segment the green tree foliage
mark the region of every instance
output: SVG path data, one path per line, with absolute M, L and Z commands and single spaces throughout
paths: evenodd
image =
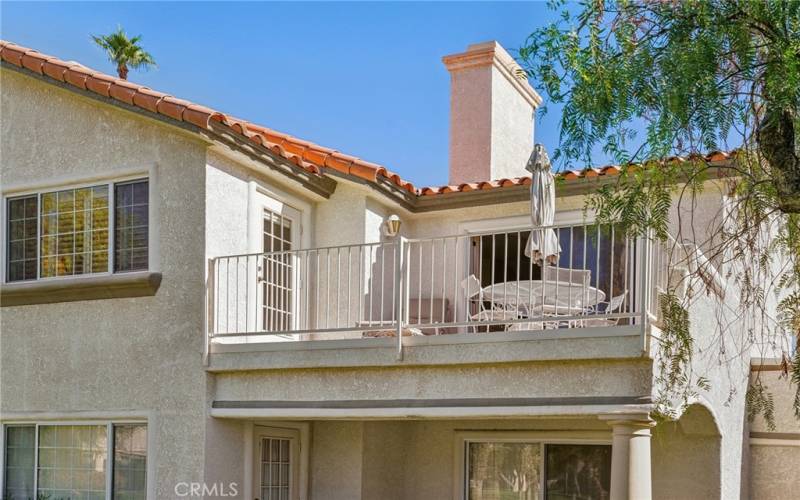
M 522 67 L 552 102 L 563 104 L 559 146 L 553 158 L 562 162 L 592 164 L 592 153 L 601 149 L 620 164 L 628 166 L 615 184 L 602 187 L 587 203 L 601 222 L 618 224 L 636 235 L 650 235 L 676 249 L 700 233 L 713 233 L 698 245 L 737 289 L 736 314 L 753 345 L 766 345 L 783 350 L 787 374 L 793 369 L 794 382 L 800 385 L 800 354 L 789 359 L 791 347 L 778 341 L 789 333 L 800 335 L 800 74 L 800 0 L 686 0 L 682 1 L 630 0 L 590 0 L 577 5 L 554 0 L 549 6 L 561 12 L 559 21 L 533 32 L 519 51 Z M 692 342 L 689 332 L 691 297 L 699 292 L 696 284 L 708 278 L 695 268 L 687 274 L 682 295 L 673 284 L 661 301 L 664 324 L 662 380 L 673 389 L 690 386 Z M 677 214 L 695 214 L 698 195 L 711 184 L 720 187 L 731 202 L 717 231 L 697 227 L 694 220 L 681 220 L 676 228 L 670 226 Z M 770 415 L 771 401 L 758 383 L 747 397 L 752 406 Z M 702 155 L 713 150 L 736 150 L 729 162 L 707 162 Z M 718 347 L 721 361 L 732 358 L 724 346 Z M 696 387 L 709 382 L 695 373 Z M 794 405 L 800 418 L 800 391 Z M 690 161 L 669 160 L 677 155 Z
M 92 36 L 93 41 L 100 47 L 106 51 L 109 60 L 116 65 L 117 71 L 120 78 L 127 79 L 129 68 L 138 69 L 146 69 L 156 65 L 154 58 L 139 45 L 142 36 L 135 36 L 129 39 L 121 26 L 116 31 L 108 35 Z

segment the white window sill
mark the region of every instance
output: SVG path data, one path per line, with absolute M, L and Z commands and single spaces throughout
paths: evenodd
M 146 271 L 134 272 L 95 276 L 85 276 L 57 279 L 10 283 L 3 284 L 0 288 L 0 307 L 16 306 L 51 303 L 116 298 L 151 296 L 156 294 L 161 282 L 162 273 Z

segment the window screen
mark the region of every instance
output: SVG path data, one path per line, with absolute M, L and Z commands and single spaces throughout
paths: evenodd
M 26 499 L 33 498 L 34 478 L 35 442 L 35 426 L 7 426 L 5 440 L 6 444 L 5 455 L 5 477 L 3 497 L 10 500 L 15 499 Z
M 126 271 L 143 270 L 148 268 L 148 230 L 149 184 L 147 179 L 115 185 L 115 242 L 114 271 Z
M 46 498 L 76 498 L 96 500 L 105 499 L 106 494 L 107 430 L 105 425 L 48 425 L 39 427 L 39 439 L 38 496 Z
M 3 469 L 4 485 L 0 497 L 6 500 L 29 500 L 34 498 L 56 500 L 76 499 L 87 500 L 137 500 L 146 498 L 147 424 L 133 424 L 57 425 L 48 423 L 36 425 L 5 425 L 5 444 Z M 113 487 L 109 490 L 107 486 L 110 479 Z
M 114 425 L 114 450 L 113 483 L 114 499 L 135 500 L 144 500 L 146 496 L 146 461 L 147 439 L 147 426 L 138 424 Z
M 148 270 L 149 184 L 147 178 L 137 180 L 66 189 L 11 198 L 7 200 L 6 233 L 6 281 L 10 282 L 110 272 L 112 215 L 113 219 L 113 272 Z
M 8 270 L 8 281 L 16 281 L 36 279 L 36 272 L 38 252 L 37 240 L 38 228 L 38 222 L 37 195 L 11 199 L 8 202 Z

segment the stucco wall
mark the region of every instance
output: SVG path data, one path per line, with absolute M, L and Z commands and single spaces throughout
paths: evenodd
M 491 178 L 490 169 L 492 158 L 491 146 L 492 130 L 491 122 L 492 116 L 492 69 L 489 65 L 462 69 L 451 73 L 450 120 L 450 138 L 449 183 L 453 184 L 487 179 Z
M 677 422 L 662 422 L 653 429 L 651 447 L 653 483 L 653 498 L 657 500 L 677 500 L 721 498 L 720 465 L 720 436 L 712 416 L 706 409 L 698 405 L 693 405 Z M 738 498 L 726 496 L 724 498 Z
M 315 422 L 313 426 L 313 446 L 311 462 L 311 499 L 385 500 L 450 499 L 454 496 L 456 445 L 457 433 L 480 431 L 539 431 L 553 439 L 563 438 L 571 431 L 597 431 L 601 438 L 611 439 L 610 427 L 596 419 L 552 419 L 529 420 L 476 420 Z
M 361 498 L 363 422 L 330 422 L 320 421 L 313 424 L 312 431 L 313 435 L 312 454 L 310 462 L 311 499 L 347 500 Z
M 496 67 L 492 67 L 492 88 L 491 145 L 492 179 L 518 177 L 528 175 L 525 167 L 533 149 L 534 135 L 533 131 L 534 115 L 533 107 Z
M 748 443 L 749 451 L 749 475 L 750 497 L 754 499 L 776 500 L 784 498 L 800 489 L 800 476 L 797 472 L 800 456 L 800 420 L 794 414 L 792 404 L 796 387 L 790 384 L 789 380 L 779 371 L 758 371 L 751 375 L 751 379 L 758 377 L 774 401 L 774 429 L 770 429 L 763 415 L 759 414 L 749 425 L 749 431 L 751 438 Z
M 323 401 L 328 400 L 375 399 L 545 397 L 592 396 L 640 396 L 649 394 L 649 361 L 609 361 L 518 363 L 450 366 L 320 369 L 274 370 L 223 373 L 217 374 L 215 399 L 224 401 L 293 400 Z
M 180 131 L 8 70 L 2 70 L 0 88 L 2 179 L 4 188 L 71 178 L 75 182 L 100 174 L 155 166 L 158 172 L 156 197 L 150 201 L 159 205 L 158 236 L 160 268 L 164 277 L 155 297 L 87 301 L 4 308 L 0 312 L 0 393 L 0 411 L 6 416 L 52 411 L 86 419 L 99 412 L 123 415 L 133 411 L 150 413 L 148 432 L 154 434 L 155 447 L 148 450 L 148 460 L 156 465 L 156 474 L 147 479 L 154 484 L 157 498 L 170 496 L 177 481 L 201 481 L 204 470 L 206 375 L 202 366 L 203 339 L 204 255 L 204 144 Z
M 779 500 L 793 497 L 800 487 L 800 475 L 797 471 L 800 460 L 800 446 L 770 446 L 750 445 L 750 498 L 761 500 Z

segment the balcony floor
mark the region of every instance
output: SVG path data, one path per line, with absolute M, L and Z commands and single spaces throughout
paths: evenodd
M 298 368 L 441 365 L 540 361 L 641 358 L 645 355 L 641 326 L 614 326 L 609 327 L 577 328 L 545 331 L 477 333 L 403 337 L 403 356 L 398 356 L 397 338 L 380 338 L 238 343 L 211 343 L 207 370 L 213 372 Z

